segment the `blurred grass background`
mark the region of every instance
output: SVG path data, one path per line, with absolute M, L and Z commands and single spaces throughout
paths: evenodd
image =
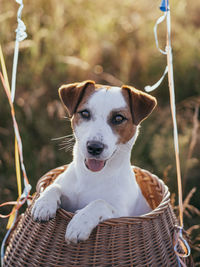
M 113 85 L 130 84 L 141 90 L 148 84 L 152 84 L 160 78 L 166 65 L 166 57 L 159 53 L 155 46 L 153 27 L 157 18 L 162 15 L 159 9 L 160 1 L 156 0 L 149 1 L 145 0 L 136 1 L 126 0 L 99 1 L 89 0 L 65 0 L 57 2 L 53 0 L 38 0 L 30 1 L 24 0 L 24 6 L 22 17 L 27 27 L 28 38 L 20 44 L 20 51 L 17 81 L 17 88 L 15 101 L 16 115 L 22 138 L 25 164 L 30 182 L 33 186 L 32 194 L 35 190 L 36 182 L 44 173 L 53 168 L 70 162 L 72 158 L 71 152 L 59 151 L 58 143 L 50 139 L 66 135 L 71 133 L 70 122 L 63 118 L 66 114 L 59 100 L 57 90 L 60 84 L 92 79 L 99 83 Z M 172 28 L 172 41 L 174 61 L 174 69 L 180 149 L 183 181 L 183 195 L 185 200 L 184 213 L 185 228 L 189 230 L 192 240 L 192 251 L 196 266 L 200 266 L 200 235 L 199 230 L 200 214 L 199 210 L 200 206 L 199 190 L 200 182 L 200 146 L 199 123 L 200 85 L 200 2 L 195 0 L 174 0 L 171 4 Z M 136 165 L 149 170 L 165 180 L 171 191 L 173 204 L 177 205 L 177 188 L 175 162 L 173 146 L 172 123 L 169 106 L 168 84 L 166 79 L 153 94 L 158 100 L 158 107 L 150 117 L 142 124 L 140 135 L 132 152 L 132 162 Z M 8 102 L 1 84 L 0 85 L 0 202 L 15 200 L 17 196 L 17 189 L 14 162 L 14 138 L 12 122 Z M 13 58 L 17 11 L 19 6 L 15 1 L 0 0 L 0 40 L 6 61 L 9 76 L 11 80 L 12 62 Z M 165 44 L 165 22 L 159 28 L 158 33 L 160 45 L 164 50 Z M 0 240 L 5 233 L 6 220 L 0 219 Z M 1 208 L 1 213 L 9 213 L 9 208 Z

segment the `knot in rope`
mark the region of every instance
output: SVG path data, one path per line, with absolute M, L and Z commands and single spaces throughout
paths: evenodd
M 180 257 L 188 257 L 190 255 L 191 251 L 190 247 L 188 243 L 183 236 L 183 227 L 177 226 L 176 224 L 175 228 L 174 237 L 174 250 L 177 256 Z
M 17 19 L 18 25 L 16 31 L 15 29 L 16 35 L 16 41 L 20 42 L 24 40 L 25 38 L 26 40 L 27 35 L 26 31 L 26 27 L 23 21 L 21 20 L 22 10 L 24 6 L 23 4 L 23 0 L 16 0 L 16 1 L 20 6 L 17 13 Z
M 18 26 L 16 30 L 16 40 L 19 42 L 23 41 L 27 36 L 26 29 L 26 27 L 23 21 L 19 18 L 18 19 Z
M 176 255 L 177 255 L 178 266 L 181 267 L 187 267 L 183 260 L 183 258 L 189 257 L 191 253 L 191 250 L 189 245 L 185 238 L 183 236 L 183 227 L 181 226 L 175 225 L 173 241 L 174 250 Z
M 26 27 L 23 21 L 21 20 L 22 10 L 24 6 L 23 4 L 23 0 L 16 0 L 17 3 L 21 5 L 20 6 L 17 13 L 17 19 L 18 25 L 16 31 L 16 39 L 15 46 L 13 63 L 12 80 L 11 92 L 12 102 L 14 102 L 16 86 L 16 76 L 18 60 L 19 46 L 19 42 L 23 41 L 27 36 L 26 29 Z
M 24 23 L 21 19 L 22 10 L 24 6 L 23 3 L 23 1 L 21 0 L 16 0 L 17 3 L 21 5 L 20 6 L 18 10 L 17 15 L 18 26 L 16 30 L 16 41 L 21 42 L 19 41 L 23 41 L 27 36 L 26 29 L 26 27 Z

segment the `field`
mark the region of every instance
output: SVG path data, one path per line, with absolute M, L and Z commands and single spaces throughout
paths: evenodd
M 22 17 L 26 25 L 28 38 L 20 44 L 20 49 L 17 80 L 17 88 L 15 102 L 16 115 L 23 143 L 24 159 L 33 194 L 38 179 L 46 172 L 51 169 L 70 162 L 72 158 L 71 151 L 60 150 L 59 141 L 51 141 L 55 138 L 71 134 L 70 122 L 65 118 L 66 114 L 59 100 L 57 90 L 61 84 L 92 79 L 98 83 L 114 85 L 128 84 L 142 90 L 147 85 L 152 85 L 161 77 L 166 65 L 166 57 L 157 50 L 154 38 L 153 29 L 156 19 L 163 14 L 159 9 L 160 1 L 100 0 L 65 0 L 61 1 L 49 0 L 40 0 L 30 1 L 24 0 L 24 6 Z M 184 207 L 184 227 L 191 234 L 193 256 L 196 266 L 200 266 L 200 197 L 200 131 L 199 127 L 200 91 L 200 2 L 193 0 L 174 0 L 171 4 L 172 30 L 172 40 L 176 96 L 177 114 L 182 172 Z M 160 87 L 152 93 L 158 100 L 158 106 L 151 116 L 143 122 L 140 131 L 140 135 L 133 149 L 132 158 L 133 163 L 156 174 L 165 181 L 171 192 L 172 202 L 177 212 L 177 190 L 176 171 L 173 141 L 173 132 L 169 101 L 169 95 L 167 77 Z M 14 135 L 9 105 L 1 83 L 0 86 L 0 203 L 17 199 L 17 188 L 14 161 Z M 18 5 L 15 1 L 0 0 L 0 40 L 5 58 L 9 77 L 11 79 L 17 13 Z M 165 49 L 166 41 L 166 26 L 163 22 L 158 29 L 159 46 Z M 4 237 L 7 220 L 1 219 L 0 240 Z M 1 208 L 0 213 L 9 213 L 9 208 Z

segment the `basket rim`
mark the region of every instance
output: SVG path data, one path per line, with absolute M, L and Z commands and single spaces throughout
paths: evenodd
M 120 224 L 126 223 L 127 224 L 131 224 L 134 222 L 138 222 L 138 223 L 145 220 L 149 220 L 156 219 L 157 217 L 162 215 L 169 206 L 170 204 L 170 193 L 167 185 L 157 176 L 146 170 L 136 166 L 132 166 L 133 171 L 138 170 L 143 173 L 146 173 L 158 182 L 158 183 L 164 190 L 163 196 L 161 201 L 157 207 L 148 213 L 145 214 L 140 216 L 131 216 L 115 218 L 112 218 L 99 223 L 100 226 L 107 225 L 112 225 L 117 223 Z M 46 178 L 47 175 L 52 176 L 52 175 L 56 175 L 56 177 L 60 174 L 65 171 L 68 166 L 69 165 L 63 165 L 61 166 L 53 169 L 44 174 L 38 181 L 36 186 L 36 190 L 38 197 L 41 192 L 42 187 L 42 183 Z M 62 208 L 58 208 L 57 212 L 60 216 L 71 219 L 74 215 L 76 213 L 70 212 Z M 59 171 L 59 172 L 60 173 L 56 174 L 55 173 Z

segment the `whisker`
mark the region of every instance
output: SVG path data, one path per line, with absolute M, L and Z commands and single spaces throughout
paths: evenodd
M 59 148 L 59 150 L 64 150 L 64 148 L 66 152 L 68 151 L 72 151 L 73 149 L 74 144 L 75 142 L 75 138 L 73 134 L 69 134 L 69 135 L 58 138 L 55 139 L 59 141 L 60 140 L 62 141 L 60 142 L 62 143 L 58 144 Z
M 60 144 L 57 146 L 61 147 L 72 146 L 74 145 L 74 143 L 70 143 L 68 144 Z
M 63 141 L 75 140 L 75 137 L 73 136 L 69 137 L 67 137 L 62 141 L 65 142 Z
M 74 144 L 74 142 L 69 142 L 71 143 L 62 143 L 58 144 L 59 147 L 66 146 L 73 146 Z
M 50 139 L 53 141 L 54 141 L 66 138 L 66 139 L 70 137 L 73 137 L 74 139 L 74 135 L 72 134 L 71 134 L 64 136 Z
M 71 138 L 67 140 L 63 140 L 60 144 L 74 144 L 75 140 L 75 138 Z
M 64 146 L 58 149 L 60 150 L 64 150 L 65 148 L 65 152 L 70 151 L 74 150 L 73 149 L 73 146 L 71 145 L 68 145 Z

